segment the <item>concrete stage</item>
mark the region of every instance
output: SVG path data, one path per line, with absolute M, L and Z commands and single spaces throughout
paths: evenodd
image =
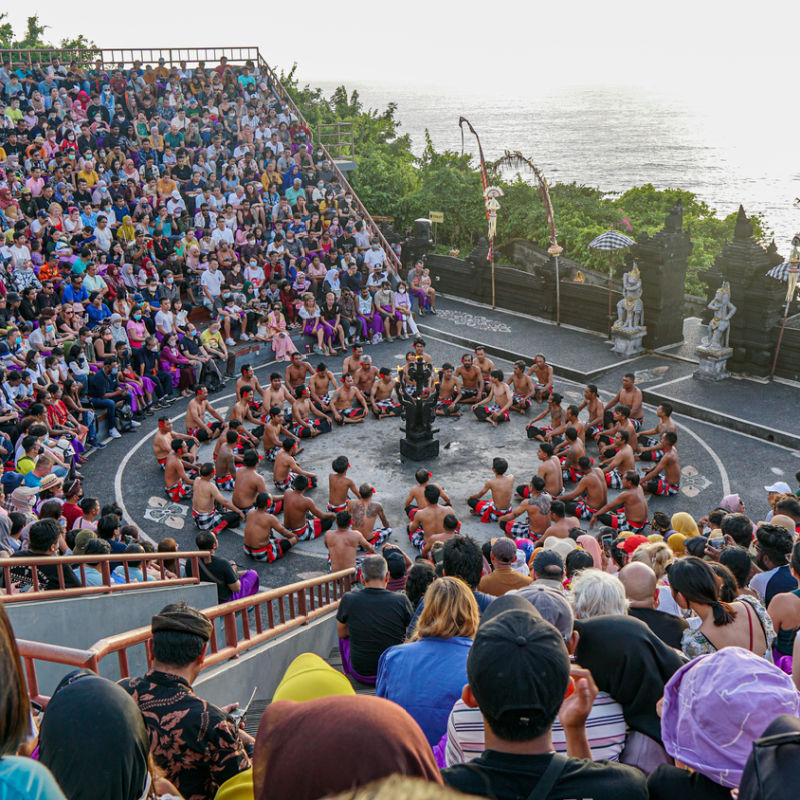
M 645 427 L 653 427 L 655 403 L 669 399 L 682 413 L 675 413 L 683 477 L 680 494 L 673 498 L 652 498 L 649 509 L 672 513 L 684 509 L 697 518 L 711 510 L 730 492 L 741 492 L 752 520 L 762 520 L 767 511 L 764 486 L 780 479 L 795 487 L 794 472 L 800 468 L 800 427 L 797 422 L 798 388 L 788 384 L 732 379 L 710 386 L 691 377 L 695 365 L 683 358 L 657 352 L 621 362 L 605 338 L 505 312 L 442 297 L 438 314 L 417 320 L 437 366 L 447 360 L 457 365 L 462 353 L 481 342 L 497 365 L 508 375 L 513 360 L 521 356 L 530 364 L 535 353 L 542 351 L 556 367 L 556 390 L 565 394 L 564 404 L 580 401 L 585 382 L 598 383 L 604 400 L 614 396 L 624 372 L 634 372 L 645 395 Z M 84 467 L 87 491 L 105 501 L 115 495 L 129 518 L 155 541 L 169 535 L 184 549 L 194 549 L 194 528 L 189 503 L 174 504 L 165 499 L 162 474 L 151 453 L 156 424 L 153 416 L 135 433 L 113 441 Z M 492 456 L 503 455 L 519 482 L 527 481 L 537 468 L 536 444 L 524 436 L 525 417 L 514 412 L 511 422 L 496 429 L 477 421 L 468 409 L 461 419 L 439 418 L 441 455 L 426 466 L 450 494 L 464 531 L 482 542 L 499 533 L 496 524 L 486 525 L 471 517 L 464 498 L 481 487 L 490 473 Z M 362 424 L 345 426 L 309 442 L 298 460 L 306 468 L 319 474 L 320 487 L 309 494 L 322 509 L 327 501 L 327 477 L 333 457 L 347 454 L 355 482 L 372 481 L 394 531 L 391 540 L 414 556 L 405 531 L 406 521 L 402 505 L 419 463 L 404 463 L 399 455 L 400 419 L 377 421 L 371 418 Z M 237 561 L 240 567 L 257 569 L 263 587 L 273 587 L 326 572 L 326 551 L 321 540 L 300 543 L 286 557 L 272 564 L 255 564 L 242 554 L 241 528 L 221 533 L 219 554 Z M 376 366 L 397 367 L 411 342 L 398 341 L 367 347 Z M 210 399 L 224 415 L 233 401 L 233 382 Z M 257 375 L 263 386 L 272 371 L 283 371 L 284 365 L 271 362 L 258 366 Z M 178 430 L 182 432 L 186 400 L 169 409 Z M 339 375 L 342 358 L 324 360 Z M 529 419 L 545 407 L 539 405 L 527 413 Z M 271 487 L 271 465 L 267 464 L 267 486 Z M 213 446 L 207 444 L 200 453 L 210 455 Z M 308 360 L 314 365 L 322 359 L 313 355 Z

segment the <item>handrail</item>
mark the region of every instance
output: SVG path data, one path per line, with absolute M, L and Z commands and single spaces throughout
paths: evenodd
M 101 555 L 72 555 L 53 557 L 42 556 L 27 558 L 11 558 L 0 560 L 0 568 L 4 581 L 0 601 L 8 603 L 65 598 L 97 594 L 107 594 L 134 589 L 195 584 L 199 583 L 199 560 L 209 555 L 204 551 L 186 551 L 188 552 L 124 553 Z M 149 577 L 146 567 L 142 571 L 143 581 L 131 581 L 129 562 L 148 562 L 147 567 L 154 561 L 159 562 L 160 578 Z M 39 569 L 30 569 L 42 566 L 57 567 L 59 589 L 42 589 Z M 181 560 L 192 562 L 192 576 L 171 578 L 167 576 L 166 563 Z M 102 581 L 101 586 L 86 586 L 85 564 L 99 564 Z M 66 587 L 63 569 L 78 565 L 81 587 Z M 14 584 L 18 582 L 12 571 L 18 575 L 27 568 L 32 585 L 23 592 L 16 590 Z M 122 564 L 125 579 L 124 583 L 111 583 L 111 562 Z
M 202 670 L 210 669 L 295 628 L 303 626 L 336 608 L 341 597 L 351 589 L 355 570 L 351 568 L 267 591 L 205 609 L 204 613 L 213 621 L 220 620 L 214 627 Z M 109 655 L 117 654 L 120 679 L 130 677 L 127 649 L 145 644 L 148 666 L 153 662 L 148 642 L 152 637 L 150 626 L 142 627 L 103 638 L 85 650 L 18 639 L 17 644 L 27 676 L 29 697 L 46 705 L 47 698 L 39 693 L 35 661 L 42 661 L 98 671 L 100 662 Z M 255 610 L 255 631 L 251 630 L 251 623 L 248 613 Z M 220 633 L 224 638 L 222 645 L 218 640 Z M 262 611 L 266 611 L 266 627 Z
M 137 61 L 144 64 L 157 62 L 162 56 L 168 64 L 175 65 L 184 60 L 188 65 L 195 65 L 200 62 L 217 61 L 224 56 L 231 64 L 244 64 L 249 61 L 254 64 L 261 58 L 258 46 L 235 46 L 231 47 L 163 47 L 133 48 L 90 48 L 84 49 L 62 48 L 38 48 L 22 49 L 4 48 L 0 49 L 0 59 L 5 65 L 34 67 L 57 59 L 66 65 L 73 61 L 81 65 L 94 65 L 99 59 L 103 68 L 113 68 L 118 65 L 131 66 Z

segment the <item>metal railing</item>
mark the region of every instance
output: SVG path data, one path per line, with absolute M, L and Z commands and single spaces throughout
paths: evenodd
M 193 576 L 199 576 L 199 560 L 209 554 L 200 550 L 170 553 L 148 553 L 96 555 L 73 555 L 52 557 L 11 558 L 0 561 L 4 581 L 0 601 L 8 603 L 66 598 L 80 596 L 114 593 L 136 589 L 195 584 L 200 582 L 198 577 L 169 577 L 171 562 L 183 560 L 191 562 Z M 103 585 L 95 586 L 86 586 L 86 570 L 89 565 L 97 565 Z M 49 588 L 50 581 L 37 567 L 47 567 L 49 572 L 55 567 L 58 581 L 58 588 Z M 125 582 L 114 583 L 111 578 L 111 563 L 120 563 Z M 66 587 L 65 570 L 74 568 L 74 573 L 81 583 L 81 587 Z M 142 581 L 132 580 L 131 574 L 131 564 L 142 563 Z M 149 577 L 147 566 L 158 570 L 159 578 Z
M 342 596 L 351 589 L 355 569 L 348 569 L 299 582 L 205 609 L 204 613 L 213 621 L 220 620 L 214 627 L 202 670 L 210 669 L 274 638 L 335 610 Z M 36 670 L 37 661 L 88 669 L 97 674 L 100 662 L 107 656 L 117 654 L 119 679 L 130 677 L 128 650 L 139 645 L 145 645 L 148 666 L 153 661 L 149 644 L 152 637 L 150 626 L 145 626 L 101 639 L 86 650 L 19 639 L 17 644 L 26 674 L 28 694 L 32 700 L 45 704 L 48 698 L 40 694 Z M 254 622 L 248 615 L 254 610 Z
M 332 123 L 319 123 L 317 127 L 318 144 L 324 145 L 326 151 L 337 157 L 351 160 L 355 159 L 355 149 L 353 127 L 352 122 L 336 122 Z
M 160 57 L 170 66 L 177 66 L 183 61 L 189 66 L 194 66 L 203 61 L 208 68 L 216 65 L 223 56 L 232 64 L 258 63 L 261 58 L 258 46 L 238 47 L 102 48 L 78 49 L 30 49 L 24 50 L 0 49 L 0 60 L 7 65 L 32 68 L 51 63 L 56 58 L 63 65 L 68 65 L 73 61 L 82 67 L 94 67 L 99 60 L 103 69 L 123 68 L 130 67 L 137 62 L 144 65 L 157 63 Z

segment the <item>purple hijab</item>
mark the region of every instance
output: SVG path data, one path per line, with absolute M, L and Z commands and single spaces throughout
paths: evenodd
M 790 677 L 764 659 L 742 648 L 726 647 L 713 653 L 701 656 L 675 672 L 665 687 L 661 728 L 663 744 L 668 754 L 722 786 L 734 788 L 739 786 L 743 769 L 755 741 L 778 714 L 798 715 L 800 696 Z

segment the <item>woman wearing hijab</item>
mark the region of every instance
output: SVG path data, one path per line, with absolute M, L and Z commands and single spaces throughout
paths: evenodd
M 32 730 L 31 713 L 20 659 L 13 630 L 4 607 L 0 603 L 0 684 L 4 688 L 0 695 L 0 796 L 7 798 L 23 797 L 27 800 L 66 800 L 50 771 L 37 760 L 15 755 L 31 736 Z
M 393 774 L 417 777 L 441 785 L 442 779 L 425 736 L 409 714 L 397 705 L 380 698 L 362 695 L 351 697 L 339 696 L 322 698 L 299 703 L 285 700 L 271 703 L 262 717 L 255 743 L 252 797 L 256 800 L 312 800 L 358 787 Z M 313 753 L 313 764 L 308 763 L 302 753 Z
M 726 496 L 721 501 L 719 507 L 731 513 L 745 513 L 745 504 L 738 493 L 734 493 Z
M 697 659 L 676 672 L 665 687 L 661 723 L 661 734 L 665 749 L 674 760 L 688 769 L 666 764 L 658 767 L 647 780 L 650 800 L 664 800 L 683 797 L 695 800 L 730 800 L 732 789 L 739 787 L 745 764 L 753 744 L 777 714 L 797 715 L 800 708 L 800 697 L 791 679 L 775 666 L 742 648 L 730 647 Z M 793 792 L 787 784 L 784 788 L 787 797 Z
M 671 516 L 671 525 L 673 530 L 686 538 L 690 538 L 694 536 L 700 535 L 699 529 L 693 517 L 689 514 L 685 512 L 679 512 Z
M 150 763 L 150 741 L 141 712 L 133 699 L 119 686 L 86 670 L 80 670 L 67 675 L 58 686 L 48 705 L 39 733 L 39 757 L 41 762 L 50 769 L 69 800 L 138 800 L 154 798 L 181 798 L 176 789 L 167 781 L 152 774 Z
M 625 720 L 630 730 L 620 761 L 637 767 L 646 773 L 667 760 L 662 745 L 660 724 L 655 706 L 663 695 L 666 682 L 685 662 L 685 658 L 658 638 L 643 622 L 628 616 L 602 616 L 576 622 L 574 629 L 580 633 L 574 659 L 581 667 L 590 670 L 597 686 L 622 706 Z
M 462 580 L 451 577 L 444 577 L 434 582 L 425 593 L 424 606 L 410 643 L 390 647 L 380 656 L 375 694 L 391 700 L 407 710 L 423 730 L 431 746 L 439 742 L 446 729 L 448 717 L 466 682 L 466 661 L 479 620 L 479 610 L 473 594 Z
M 599 569 L 603 568 L 601 552 L 598 541 L 592 536 L 588 534 L 585 534 L 577 537 L 576 543 L 580 546 L 592 557 L 593 563 L 593 567 Z
M 281 700 L 299 703 L 334 696 L 354 697 L 355 692 L 349 680 L 314 653 L 303 653 L 295 658 L 288 667 L 273 695 L 272 704 Z M 218 790 L 214 800 L 254 800 L 253 769 L 250 768 L 229 779 Z

